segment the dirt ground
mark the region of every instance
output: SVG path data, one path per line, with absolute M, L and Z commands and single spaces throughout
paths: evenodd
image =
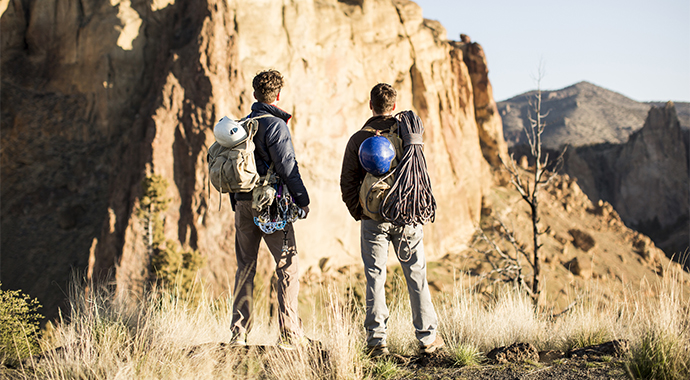
M 584 357 L 558 359 L 548 363 L 538 363 L 534 362 L 524 363 L 489 364 L 476 366 L 456 367 L 448 354 L 443 353 L 431 359 L 411 360 L 407 364 L 401 363 L 401 370 L 391 379 L 421 379 L 430 380 L 453 379 L 482 380 L 486 379 L 499 380 L 528 379 L 532 380 L 553 379 L 569 380 L 584 379 L 630 379 L 624 361 L 618 358 Z

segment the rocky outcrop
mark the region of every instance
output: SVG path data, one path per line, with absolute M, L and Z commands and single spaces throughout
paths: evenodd
M 653 107 L 649 112 L 643 128 L 632 134 L 626 144 L 604 144 L 571 149 L 567 154 L 564 170 L 577 179 L 583 191 L 592 199 L 601 199 L 610 203 L 615 209 L 625 223 L 654 238 L 656 243 L 670 254 L 683 252 L 688 246 L 688 197 L 690 184 L 686 141 L 680 127 L 673 103 L 669 102 L 663 107 Z
M 242 117 L 252 104 L 251 77 L 262 68 L 277 68 L 287 80 L 279 105 L 293 115 L 290 125 L 298 161 L 313 202 L 310 217 L 296 224 L 303 269 L 326 258 L 335 263 L 359 261 L 358 229 L 339 198 L 338 175 L 345 141 L 369 117 L 368 90 L 378 82 L 389 82 L 399 90 L 398 109 L 414 109 L 425 123 L 425 152 L 438 208 L 436 222 L 426 228 L 427 253 L 431 258 L 465 244 L 480 216 L 482 196 L 490 182 L 489 163 L 503 151 L 501 125 L 493 103 L 484 54 L 478 44 L 463 47 L 450 43 L 441 24 L 423 19 L 421 10 L 413 1 L 316 1 L 269 2 L 204 0 L 194 2 L 169 0 L 129 1 L 11 0 L 2 14 L 2 269 L 2 286 L 21 289 L 40 298 L 47 316 L 54 316 L 73 269 L 90 279 L 112 278 L 124 290 L 136 290 L 148 275 L 148 254 L 141 219 L 136 215 L 143 177 L 156 173 L 169 181 L 167 197 L 172 200 L 165 216 L 165 237 L 197 251 L 207 259 L 201 274 L 214 291 L 226 291 L 234 273 L 233 215 L 226 201 L 219 212 L 218 193 L 207 188 L 206 149 L 213 142 L 212 125 L 222 116 Z
M 485 159 L 494 167 L 501 167 L 501 158 L 507 163 L 507 146 L 503 134 L 503 126 L 493 94 L 492 88 L 488 78 L 489 71 L 486 58 L 482 48 L 479 44 L 471 42 L 470 36 L 462 34 L 460 42 L 451 42 L 453 46 L 460 49 L 463 53 L 463 58 L 471 77 L 474 100 L 475 116 L 477 122 L 482 150 Z
M 526 362 L 539 362 L 539 353 L 535 346 L 530 343 L 524 343 L 518 342 L 507 346 L 496 347 L 487 354 L 487 358 L 499 364 Z

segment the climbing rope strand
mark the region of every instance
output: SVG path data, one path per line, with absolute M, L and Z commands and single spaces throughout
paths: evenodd
M 436 203 L 432 193 L 431 184 L 428 174 L 426 162 L 421 143 L 421 136 L 424 130 L 422 123 L 419 117 L 411 111 L 402 111 L 395 116 L 399 121 L 399 129 L 401 137 L 406 143 L 403 150 L 403 156 L 396 169 L 397 175 L 395 181 L 383 202 L 381 209 L 381 213 L 385 219 L 398 226 L 412 225 L 410 226 L 422 225 L 435 220 Z

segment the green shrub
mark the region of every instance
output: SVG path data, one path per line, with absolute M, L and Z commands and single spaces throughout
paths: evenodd
M 142 182 L 142 187 L 143 193 L 137 211 L 137 216 L 143 220 L 145 227 L 146 245 L 151 249 L 163 244 L 165 240 L 164 233 L 164 221 L 161 214 L 166 211 L 171 200 L 165 196 L 167 190 L 168 184 L 167 180 L 159 175 L 146 176 Z
M 690 378 L 690 353 L 687 344 L 682 337 L 676 336 L 666 333 L 650 331 L 646 333 L 638 344 L 633 346 L 631 352 L 629 360 L 628 367 L 631 373 L 635 378 L 644 379 L 664 379 L 662 380 L 686 379 Z
M 152 266 L 157 280 L 167 289 L 179 291 L 182 298 L 196 298 L 202 289 L 198 286 L 194 286 L 196 275 L 198 271 L 204 262 L 203 258 L 199 252 L 195 250 L 181 251 L 173 240 L 167 240 L 165 247 L 157 247 L 152 258 Z
M 41 306 L 37 299 L 32 299 L 27 295 L 18 290 L 0 290 L 0 364 L 5 364 L 11 366 L 15 366 L 21 360 L 38 352 L 39 348 L 38 344 L 39 334 L 39 322 L 44 317 L 37 312 Z
M 195 250 L 182 250 L 177 242 L 170 239 L 166 240 L 164 234 L 164 219 L 162 215 L 167 209 L 171 200 L 165 196 L 169 184 L 166 179 L 159 175 L 152 175 L 146 177 L 142 182 L 142 188 L 143 192 L 137 212 L 137 216 L 143 221 L 145 233 L 145 242 L 150 252 L 152 280 L 167 289 L 178 292 L 182 298 L 197 299 L 201 291 L 201 287 L 194 285 L 197 272 L 205 262 L 199 252 Z

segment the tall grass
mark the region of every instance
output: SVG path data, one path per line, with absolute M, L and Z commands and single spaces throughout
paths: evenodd
M 307 335 L 321 343 L 293 352 L 285 352 L 275 349 L 232 349 L 222 345 L 230 340 L 232 298 L 211 299 L 204 296 L 190 301 L 164 290 L 153 290 L 138 298 L 105 290 L 87 295 L 78 289 L 71 298 L 71 311 L 43 340 L 43 355 L 25 361 L 18 378 L 63 379 L 218 379 L 351 379 L 396 377 L 397 367 L 392 363 L 372 361 L 364 355 L 363 306 L 337 287 L 321 284 L 319 290 L 309 293 L 316 298 L 305 303 L 313 310 L 301 310 Z M 557 318 L 534 306 L 529 296 L 511 287 L 498 288 L 490 297 L 463 286 L 463 281 L 457 281 L 451 294 L 435 296 L 441 332 L 447 344 L 447 351 L 459 366 L 482 363 L 482 354 L 494 348 L 518 342 L 532 343 L 540 350 L 552 349 L 567 350 L 615 339 L 628 340 L 630 349 L 624 357 L 631 375 L 638 378 L 685 379 L 690 375 L 690 354 L 689 307 L 687 295 L 681 294 L 681 279 L 667 275 L 659 284 L 658 297 L 651 297 L 629 290 L 618 300 L 604 299 L 595 287 L 572 296 L 579 300 L 575 307 Z M 388 342 L 392 352 L 405 355 L 415 354 L 416 344 L 410 315 L 408 294 L 393 283 L 389 297 Z M 249 337 L 250 344 L 273 344 L 278 336 L 277 326 L 268 324 L 267 302 L 258 302 L 256 310 L 260 316 Z
M 232 299 L 209 300 L 206 296 L 192 301 L 164 291 L 153 289 L 142 298 L 133 299 L 124 295 L 103 291 L 87 296 L 79 290 L 71 297 L 71 310 L 68 317 L 62 319 L 52 333 L 53 347 L 44 347 L 43 356 L 26 361 L 23 378 L 60 379 L 156 379 L 165 378 L 202 380 L 222 378 L 229 379 L 263 378 L 296 379 L 359 378 L 361 374 L 359 338 L 355 324 L 358 319 L 335 294 L 331 292 L 323 330 L 317 331 L 312 325 L 310 336 L 319 334 L 325 351 L 318 346 L 306 347 L 295 352 L 285 352 L 275 349 L 264 352 L 226 347 L 222 343 L 229 342 L 232 311 Z M 251 344 L 273 344 L 277 338 L 277 329 L 261 323 L 254 326 L 249 338 Z M 325 329 L 326 324 L 333 328 Z
M 635 303 L 635 309 L 639 315 L 630 354 L 629 370 L 633 377 L 643 379 L 690 379 L 690 305 L 687 300 L 687 295 L 683 295 L 678 272 L 666 271 L 669 275 L 664 279 L 659 297 L 655 299 L 647 301 L 644 307 L 642 302 Z
M 682 281 L 680 272 L 667 271 L 668 276 L 657 279 L 657 283 L 646 287 L 656 289 L 657 297 L 628 288 L 620 299 L 615 300 L 604 298 L 596 283 L 590 283 L 591 287 L 572 296 L 577 299 L 575 306 L 563 315 L 555 318 L 533 306 L 530 296 L 510 286 L 500 287 L 489 298 L 461 285 L 464 281 L 458 281 L 451 294 L 440 300 L 441 333 L 460 363 L 461 356 L 470 351 L 475 359 L 477 351 L 485 353 L 493 348 L 518 342 L 533 343 L 539 351 L 554 349 L 564 351 L 601 344 L 616 339 L 627 341 L 630 350 L 623 354 L 631 374 L 637 378 L 668 379 L 690 379 L 690 304 L 687 294 L 682 293 Z
M 517 342 L 532 343 L 539 346 L 548 338 L 548 322 L 537 313 L 530 298 L 511 287 L 499 288 L 493 296 L 487 301 L 485 296 L 462 286 L 462 281 L 458 281 L 451 295 L 440 306 L 440 328 L 446 343 L 453 347 L 470 344 L 483 352 L 487 352 L 493 348 L 507 345 Z

